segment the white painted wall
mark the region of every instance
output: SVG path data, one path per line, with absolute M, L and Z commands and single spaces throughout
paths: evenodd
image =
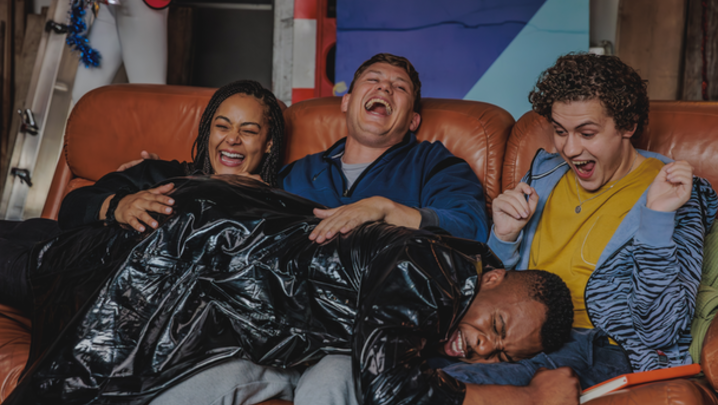
M 590 29 L 589 36 L 590 46 L 598 46 L 604 40 L 609 40 L 615 49 L 616 38 L 616 34 L 619 0 L 590 0 Z
M 52 0 L 33 0 L 33 12 L 36 14 L 40 14 L 42 6 L 43 7 L 50 7 Z

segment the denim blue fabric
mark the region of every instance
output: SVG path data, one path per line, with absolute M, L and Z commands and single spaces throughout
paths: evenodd
M 535 372 L 540 368 L 554 369 L 566 366 L 571 367 L 578 376 L 582 390 L 619 375 L 633 372 L 630 363 L 620 346 L 610 344 L 606 335 L 601 329 L 584 329 L 576 328 L 572 330 L 570 339 L 560 350 L 548 354 L 542 353 L 530 359 L 520 361 L 516 363 L 470 364 L 459 362 L 455 363 L 445 358 L 435 359 L 429 364 L 433 367 L 442 368 L 444 372 L 465 383 L 507 385 L 523 386 L 528 385 Z

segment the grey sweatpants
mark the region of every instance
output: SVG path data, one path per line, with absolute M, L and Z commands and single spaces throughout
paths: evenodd
M 353 384 L 351 362 L 351 357 L 343 355 L 333 355 L 325 357 L 302 373 L 295 370 L 288 370 L 258 365 L 247 360 L 233 360 L 208 369 L 193 376 L 163 393 L 152 401 L 150 405 L 252 405 L 270 399 L 282 399 L 294 402 L 294 405 L 358 405 Z

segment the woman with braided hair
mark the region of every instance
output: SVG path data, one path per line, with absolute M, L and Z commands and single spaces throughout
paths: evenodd
M 284 123 L 281 109 L 273 94 L 255 81 L 241 80 L 224 86 L 217 90 L 209 102 L 200 121 L 198 134 L 192 149 L 193 162 L 146 160 L 124 171 L 111 173 L 105 176 L 92 186 L 81 188 L 72 192 L 64 199 L 59 215 L 59 226 L 66 229 L 100 220 L 109 224 L 115 222 L 130 226 L 140 232 L 145 232 L 145 225 L 156 228 L 158 224 L 149 213 L 171 214 L 173 201 L 168 195 L 174 188 L 172 182 L 152 189 L 156 184 L 169 178 L 197 174 L 232 174 L 252 177 L 275 187 L 280 166 L 284 135 Z
M 201 118 L 197 137 L 192 148 L 192 162 L 145 160 L 125 170 L 107 174 L 91 186 L 80 188 L 69 193 L 63 201 L 57 222 L 45 219 L 33 219 L 21 222 L 0 221 L 0 303 L 31 313 L 33 305 L 27 279 L 28 254 L 36 243 L 57 236 L 61 231 L 103 221 L 108 225 L 119 224 L 143 233 L 147 226 L 154 229 L 160 224 L 151 214 L 172 214 L 174 201 L 169 195 L 174 189 L 174 183 L 157 184 L 171 178 L 192 175 L 230 174 L 250 177 L 273 186 L 277 186 L 277 174 L 281 164 L 284 139 L 284 122 L 281 108 L 273 94 L 255 81 L 241 80 L 224 86 L 217 90 L 210 100 Z

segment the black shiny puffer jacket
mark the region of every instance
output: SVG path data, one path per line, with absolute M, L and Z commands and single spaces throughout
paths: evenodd
M 308 235 L 319 220 L 312 213 L 315 203 L 247 179 L 230 176 L 176 179 L 175 212 L 156 230 L 145 236 L 115 227 L 96 226 L 74 230 L 36 248 L 31 278 L 35 299 L 32 354 L 26 374 L 6 404 L 145 404 L 163 390 L 200 369 L 238 355 L 260 364 L 282 367 L 302 366 L 329 353 L 352 354 L 359 401 L 365 404 L 461 404 L 466 387 L 439 370 L 430 370 L 422 353 L 447 340 L 477 292 L 483 264 L 501 266 L 483 244 L 379 223 L 368 224 L 320 245 L 309 241 Z

